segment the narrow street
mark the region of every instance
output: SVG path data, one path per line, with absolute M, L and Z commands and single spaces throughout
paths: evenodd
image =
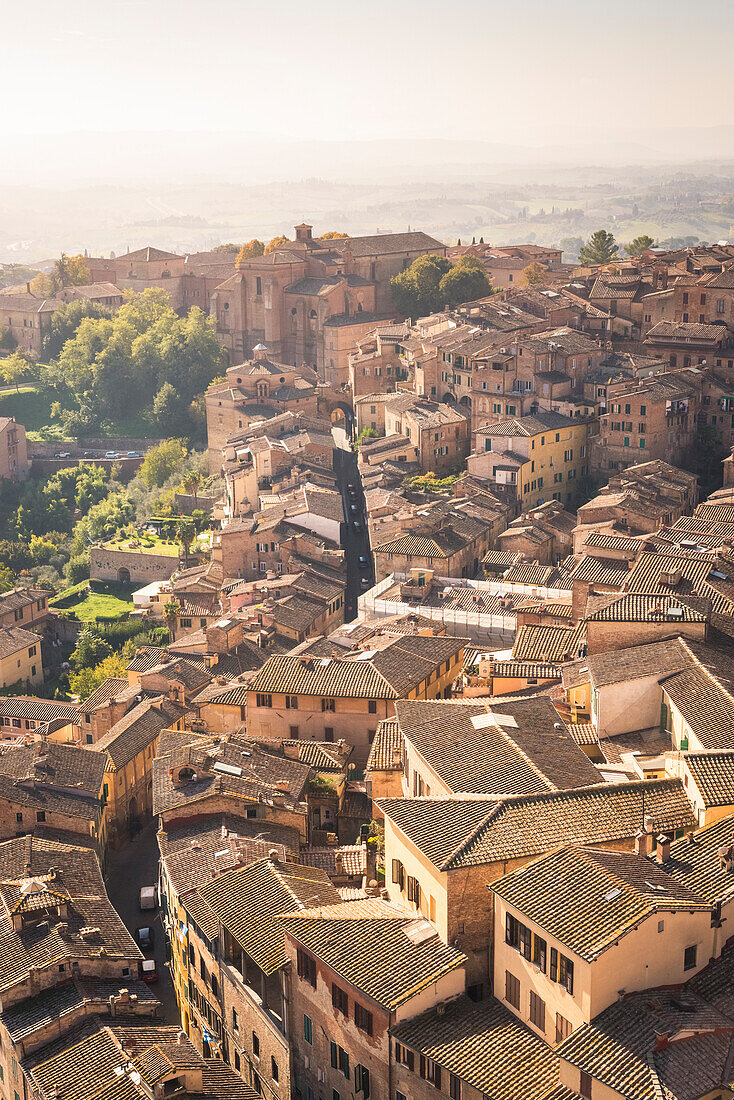
M 178 1024 L 180 1020 L 175 994 L 166 961 L 166 938 L 159 909 L 142 911 L 139 907 L 140 887 L 158 883 L 158 847 L 153 827 L 151 823 L 139 833 L 133 841 L 117 851 L 110 851 L 106 879 L 107 890 L 110 900 L 131 933 L 140 927 L 151 926 L 154 930 L 154 952 L 160 981 L 150 986 L 163 1007 L 163 1018 L 166 1023 Z
M 336 471 L 339 488 L 342 496 L 345 520 L 342 529 L 342 546 L 345 551 L 347 575 L 345 622 L 353 620 L 357 614 L 357 599 L 364 590 L 361 582 L 363 577 L 368 577 L 371 585 L 373 581 L 373 565 L 370 551 L 365 509 L 364 495 L 357 465 L 357 455 L 350 450 L 344 449 L 336 452 Z M 356 489 L 355 495 L 350 496 L 348 487 L 351 483 Z M 366 564 L 360 567 L 359 556 L 366 558 Z M 361 528 L 358 532 L 354 527 L 355 520 Z M 352 504 L 356 506 L 357 512 L 350 511 Z

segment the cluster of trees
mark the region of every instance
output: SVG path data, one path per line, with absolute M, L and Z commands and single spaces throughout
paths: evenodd
M 89 284 L 91 276 L 84 256 L 80 254 L 71 256 L 61 253 L 59 259 L 55 261 L 50 272 L 41 272 L 30 281 L 30 289 L 37 297 L 48 298 L 53 298 L 65 287 Z
M 70 338 L 63 343 L 57 358 L 45 371 L 56 398 L 51 412 L 70 436 L 81 438 L 97 434 L 105 424 L 141 411 L 165 435 L 199 436 L 204 426 L 203 394 L 213 378 L 221 374 L 225 356 L 216 339 L 213 321 L 197 308 L 192 308 L 183 319 L 171 307 L 169 296 L 160 288 L 149 288 L 141 293 L 131 294 L 113 317 L 84 315 Z M 73 327 L 73 320 L 67 315 L 64 321 Z
M 494 292 L 487 270 L 475 256 L 463 255 L 454 265 L 448 258 L 432 255 L 418 257 L 405 271 L 392 278 L 391 283 L 393 299 L 398 310 L 404 315 L 413 319 L 465 302 L 488 296 Z
M 237 266 L 242 261 L 268 254 L 289 243 L 290 239 L 284 235 L 278 235 L 270 240 L 267 244 L 258 239 L 253 239 L 243 244 L 239 249 L 236 261 Z M 349 234 L 337 231 L 329 231 L 321 235 L 320 239 L 340 239 L 347 238 Z M 238 249 L 235 244 L 219 246 L 219 250 L 226 251 Z
M 599 229 L 592 234 L 589 241 L 578 250 L 579 263 L 586 265 L 594 265 L 608 263 L 618 257 L 619 247 L 613 235 L 604 229 Z M 654 246 L 655 242 L 651 236 L 644 234 L 635 238 L 624 247 L 629 257 L 639 257 L 643 251 Z

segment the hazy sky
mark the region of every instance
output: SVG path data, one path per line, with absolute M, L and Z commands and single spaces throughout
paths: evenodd
M 726 42 L 734 28 L 734 4 L 729 0 L 455 0 L 130 0 L 34 0 L 3 6 L 3 87 L 11 109 L 3 111 L 2 134 L 53 133 L 80 130 L 233 130 L 274 137 L 317 139 L 431 137 L 473 138 L 515 143 L 572 140 L 575 135 L 611 130 L 731 123 L 731 78 L 726 64 L 715 64 L 714 46 Z

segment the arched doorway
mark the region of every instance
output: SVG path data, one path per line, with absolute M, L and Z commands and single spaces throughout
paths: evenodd
M 442 398 L 442 402 L 448 404 L 455 404 L 455 399 L 454 395 L 447 391 Z
M 118 570 L 118 582 L 128 584 L 131 582 L 131 577 L 129 569 L 125 567 L 120 567 Z

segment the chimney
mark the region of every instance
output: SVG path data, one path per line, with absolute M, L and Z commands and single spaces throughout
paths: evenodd
M 335 852 L 335 874 L 341 876 L 344 872 L 344 865 L 343 854 L 340 852 Z
M 664 863 L 669 859 L 670 853 L 670 839 L 664 833 L 657 836 L 657 845 L 656 858 L 658 863 Z
M 275 849 L 270 849 L 268 856 L 270 863 L 274 866 L 278 866 L 279 861 L 278 856 L 278 851 Z
M 635 852 L 639 855 L 649 857 L 652 853 L 652 832 L 641 829 L 635 833 Z

